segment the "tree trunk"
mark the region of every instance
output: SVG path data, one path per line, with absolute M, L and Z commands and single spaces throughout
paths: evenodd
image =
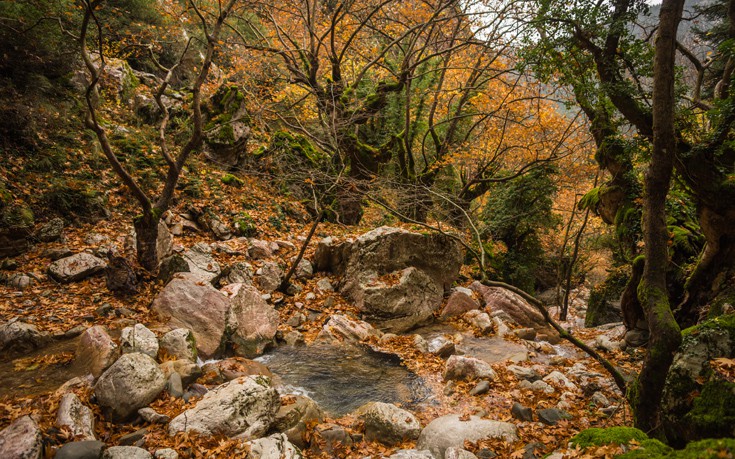
M 138 260 L 142 267 L 150 272 L 154 272 L 158 269 L 159 263 L 157 247 L 158 235 L 158 229 L 160 218 L 160 214 L 155 208 L 150 211 L 138 216 L 134 220 L 134 226 L 136 233 L 137 254 Z
M 659 420 L 660 405 L 665 379 L 681 340 L 680 330 L 669 305 L 666 277 L 668 262 L 668 245 L 669 237 L 666 222 L 665 205 L 673 169 L 676 140 L 674 127 L 675 105 L 674 93 L 675 73 L 674 63 L 676 44 L 676 34 L 683 10 L 684 0 L 664 0 L 661 7 L 660 18 L 654 62 L 653 115 L 653 150 L 650 163 L 645 177 L 644 218 L 645 263 L 642 280 L 638 288 L 638 295 L 649 324 L 650 338 L 642 370 L 634 388 L 630 393 L 636 427 L 657 436 L 664 436 Z

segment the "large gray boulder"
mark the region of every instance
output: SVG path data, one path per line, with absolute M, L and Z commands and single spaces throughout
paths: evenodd
M 138 410 L 150 404 L 160 393 L 164 388 L 166 381 L 163 373 L 154 359 L 147 355 L 139 353 L 132 353 L 121 356 L 99 379 L 94 388 L 94 392 L 99 403 L 114 421 L 124 421 L 136 414 Z
M 43 444 L 42 433 L 35 421 L 29 416 L 24 416 L 15 420 L 7 427 L 0 432 L 0 456 L 4 459 L 41 459 L 43 451 Z
M 245 459 L 300 459 L 302 456 L 298 448 L 293 445 L 284 434 L 274 434 L 270 436 L 248 442 L 249 450 Z
M 159 345 L 156 335 L 142 324 L 137 324 L 132 327 L 126 327 L 122 330 L 121 337 L 121 348 L 123 353 L 128 353 L 139 352 L 148 355 L 153 358 L 157 357 Z
M 206 359 L 214 357 L 222 348 L 225 335 L 227 315 L 230 305 L 230 300 L 210 284 L 200 280 L 195 276 L 188 274 L 177 274 L 159 293 L 152 303 L 152 311 L 159 316 L 162 321 L 172 328 L 185 328 L 191 330 L 195 337 L 198 351 L 202 358 Z
M 66 428 L 75 440 L 87 441 L 96 440 L 94 433 L 94 415 L 90 408 L 83 404 L 76 394 L 69 392 L 63 396 L 60 402 L 57 414 L 56 422 L 56 426 L 60 428 Z
M 169 434 L 173 436 L 178 432 L 187 431 L 192 431 L 205 435 L 221 434 L 230 437 L 236 436 L 246 439 L 255 439 L 263 436 L 274 422 L 275 415 L 280 405 L 280 399 L 277 392 L 271 385 L 270 379 L 264 376 L 247 376 L 236 379 L 217 387 L 206 394 L 195 406 L 173 419 L 169 425 Z
M 413 440 L 417 439 L 421 431 L 421 425 L 415 416 L 410 412 L 387 403 L 377 402 L 371 402 L 359 408 L 355 413 L 358 419 L 362 420 L 365 427 L 365 439 L 369 441 L 378 441 L 389 446 L 393 446 L 408 440 Z
M 33 325 L 22 322 L 16 318 L 0 326 L 0 351 L 24 352 L 29 352 L 44 346 L 49 340 L 49 335 L 40 331 Z
M 265 349 L 273 343 L 278 328 L 279 318 L 278 312 L 264 300 L 259 292 L 254 287 L 243 285 L 231 300 L 231 306 L 228 314 L 227 327 L 229 331 L 229 339 L 235 354 L 248 358 L 252 358 L 262 354 Z
M 505 441 L 511 443 L 518 440 L 517 429 L 515 425 L 510 423 L 482 419 L 476 416 L 472 416 L 467 420 L 463 420 L 457 415 L 452 414 L 440 417 L 434 420 L 423 429 L 416 444 L 416 450 L 429 450 L 436 459 L 443 459 L 446 450 L 451 447 L 462 448 L 465 441 L 476 442 L 482 440 L 501 438 Z
M 76 361 L 81 363 L 96 379 L 117 360 L 120 355 L 120 350 L 116 343 L 111 338 L 104 327 L 100 325 L 95 325 L 83 332 L 78 343 L 75 356 Z
M 57 260 L 51 263 L 48 268 L 48 274 L 55 280 L 62 283 L 68 283 L 75 282 L 99 273 L 103 272 L 106 266 L 105 261 L 86 252 L 82 252 L 74 255 Z

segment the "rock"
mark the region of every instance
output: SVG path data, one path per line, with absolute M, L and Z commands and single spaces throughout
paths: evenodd
M 292 346 L 298 346 L 305 345 L 305 339 L 303 334 L 297 331 L 292 331 L 284 334 L 283 340 L 287 345 Z
M 138 413 L 144 421 L 154 424 L 167 424 L 170 420 L 169 416 L 161 414 L 157 412 L 151 408 L 146 407 L 138 410 Z
M 74 441 L 76 442 L 67 443 L 60 447 L 57 451 L 53 459 L 100 459 L 103 451 L 106 445 L 102 442 L 98 441 Z
M 454 447 L 449 447 L 445 452 L 444 459 L 477 459 L 477 456 L 470 452 L 466 450 L 460 448 Z
M 147 355 L 139 353 L 123 354 L 109 369 L 107 369 L 100 377 L 95 386 L 94 391 L 99 403 L 109 414 L 112 419 L 123 421 L 128 419 L 141 408 L 146 406 L 153 401 L 164 388 L 166 380 L 156 361 Z
M 262 363 L 241 357 L 232 357 L 226 359 L 206 364 L 202 368 L 206 383 L 211 384 L 219 384 L 246 376 L 255 376 L 260 375 L 272 377 L 271 371 Z
M 208 209 L 205 210 L 197 221 L 201 226 L 208 229 L 218 240 L 222 241 L 229 240 L 232 236 L 232 229 L 222 220 L 220 216 Z
M 108 263 L 105 269 L 106 285 L 111 292 L 124 296 L 138 294 L 138 277 L 131 263 L 124 257 L 115 255 L 113 251 L 107 252 Z
M 514 365 L 510 365 L 506 368 L 511 371 L 518 379 L 523 380 L 527 380 L 531 382 L 541 379 L 537 372 L 531 368 Z
M 44 447 L 43 442 L 42 433 L 35 421 L 29 416 L 24 416 L 15 420 L 7 427 L 0 432 L 0 449 L 3 459 L 41 459 Z
M 76 394 L 71 392 L 64 395 L 61 399 L 57 413 L 56 422 L 56 426 L 60 428 L 66 428 L 71 434 L 73 439 L 78 440 L 96 440 L 94 433 L 94 416 L 92 410 L 83 404 Z
M 469 420 L 463 421 L 458 415 L 450 414 L 435 419 L 424 428 L 415 447 L 420 450 L 425 449 L 431 451 L 435 458 L 443 458 L 446 450 L 450 447 L 462 448 L 465 441 L 476 442 L 481 440 L 501 438 L 505 441 L 511 443 L 518 440 L 517 429 L 512 423 L 487 420 L 482 419 L 476 416 L 471 416 Z
M 251 441 L 247 443 L 250 449 L 245 459 L 302 459 L 299 449 L 292 444 L 284 434 L 275 434 L 267 437 Z
M 269 261 L 264 263 L 256 272 L 255 281 L 261 291 L 268 293 L 274 292 L 280 285 L 282 281 L 284 273 L 283 272 L 278 264 L 274 262 Z
M 170 396 L 177 398 L 182 398 L 184 395 L 184 391 L 182 379 L 180 375 L 176 372 L 172 372 L 169 376 L 167 380 L 165 385 L 165 389 Z
M 348 342 L 349 343 L 359 342 L 376 333 L 375 329 L 371 325 L 366 322 L 357 320 L 353 320 L 344 315 L 334 314 L 323 327 L 318 336 L 317 339 L 321 341 L 328 341 L 336 343 Z
M 649 332 L 647 329 L 639 328 L 633 328 L 626 333 L 624 339 L 626 345 L 634 348 L 639 347 L 645 346 L 648 342 L 649 338 Z
M 191 269 L 189 263 L 182 255 L 175 254 L 161 260 L 158 273 L 158 279 L 162 280 L 165 285 L 178 273 L 189 273 Z
M 41 242 L 53 242 L 58 240 L 62 237 L 64 226 L 64 219 L 57 217 L 52 219 L 36 231 L 34 235 L 35 239 Z
M 306 315 L 302 313 L 295 313 L 287 320 L 286 324 L 292 328 L 296 328 L 303 324 L 307 319 Z
M 617 341 L 613 341 L 609 336 L 601 335 L 596 337 L 593 343 L 594 347 L 598 349 L 603 350 L 610 352 L 616 351 L 621 349 L 621 342 Z
M 262 354 L 265 349 L 273 344 L 279 323 L 279 314 L 274 308 L 261 298 L 260 293 L 252 286 L 242 286 L 236 296 L 232 298 L 230 310 L 227 317 L 227 328 L 229 332 L 229 340 L 233 350 L 237 355 L 252 358 Z
M 471 310 L 464 314 L 463 318 L 470 323 L 470 325 L 480 330 L 482 334 L 486 334 L 492 331 L 493 327 L 493 323 L 487 313 L 477 310 Z
M 538 409 L 536 413 L 538 417 L 539 421 L 547 425 L 555 425 L 562 420 L 571 419 L 572 417 L 570 414 L 562 410 L 555 408 L 549 408 L 547 409 Z
M 543 381 L 567 390 L 575 391 L 579 390 L 577 386 L 567 378 L 567 376 L 562 373 L 558 371 L 553 371 L 543 378 Z
M 27 353 L 34 350 L 42 347 L 48 343 L 50 338 L 46 333 L 41 332 L 33 325 L 22 322 L 17 319 L 13 319 L 8 322 L 0 326 L 0 351 L 9 352 Z
M 471 290 L 462 287 L 458 287 L 453 289 L 447 301 L 445 306 L 442 310 L 440 316 L 443 318 L 457 316 L 461 315 L 469 311 L 475 310 L 480 308 L 480 304 L 474 298 Z
M 145 427 L 134 432 L 126 434 L 119 438 L 118 443 L 122 446 L 142 446 L 143 442 L 141 442 L 148 433 L 148 431 Z
M 170 448 L 164 448 L 156 451 L 153 456 L 157 459 L 178 459 L 179 457 L 178 453 L 174 450 Z
M 50 248 L 44 251 L 42 256 L 51 260 L 54 261 L 71 256 L 73 253 L 67 246 L 63 246 L 56 248 Z
M 397 451 L 388 458 L 390 459 L 435 459 L 431 452 L 427 450 L 405 449 Z
M 324 417 L 324 413 L 315 401 L 306 396 L 300 395 L 295 395 L 293 403 L 281 405 L 275 416 L 275 420 L 272 429 L 285 434 L 290 442 L 302 449 L 307 446 L 305 439 L 307 427 L 307 423 L 314 422 L 322 422 Z
M 159 346 L 157 338 L 155 334 L 142 324 L 137 324 L 133 327 L 127 327 L 122 330 L 121 337 L 121 349 L 124 354 L 138 352 L 145 354 L 153 358 L 157 357 Z
M 221 272 L 220 265 L 216 262 L 212 256 L 212 249 L 208 244 L 202 243 L 198 243 L 182 254 L 182 258 L 187 262 L 190 272 L 201 280 L 208 282 L 217 277 Z
M 610 402 L 606 396 L 601 392 L 598 391 L 594 393 L 593 394 L 590 400 L 593 403 L 598 407 L 603 408 L 610 406 Z
M 438 337 L 434 338 L 428 343 L 428 352 L 429 352 L 442 358 L 447 358 L 453 354 L 454 354 L 456 350 L 454 342 L 447 338 L 443 336 Z
M 113 446 L 108 448 L 103 452 L 102 459 L 152 459 L 152 455 L 144 449 L 133 446 Z
M 34 284 L 34 279 L 26 274 L 21 273 L 17 273 L 10 276 L 5 282 L 9 287 L 18 289 L 23 290 L 29 287 Z
M 533 410 L 520 404 L 516 402 L 513 405 L 511 409 L 511 415 L 516 419 L 526 422 L 533 422 Z
M 120 350 L 103 326 L 97 325 L 87 329 L 81 336 L 76 350 L 75 359 L 85 365 L 88 371 L 96 378 L 98 377 L 117 360 L 120 355 Z
M 330 457 L 344 457 L 346 452 L 346 448 L 350 447 L 354 443 L 349 433 L 342 427 L 336 424 L 330 423 L 318 424 L 314 429 L 315 439 L 311 440 L 310 449 L 314 454 Z
M 106 266 L 105 261 L 86 252 L 82 252 L 68 257 L 57 260 L 51 263 L 48 268 L 48 272 L 51 277 L 57 281 L 63 283 L 69 283 L 78 281 L 99 273 L 103 272 Z
M 12 202 L 12 195 L 7 190 L 3 183 L 0 183 L 0 258 L 4 258 L 17 256 L 29 250 L 30 245 L 27 239 L 31 235 L 34 223 L 34 216 L 32 211 L 29 206 L 24 203 L 16 204 Z M 8 200 L 4 199 L 6 197 L 10 198 Z
M 151 309 L 164 323 L 173 328 L 185 328 L 191 330 L 195 338 L 199 355 L 205 359 L 212 358 L 221 350 L 225 336 L 227 316 L 231 301 L 209 284 L 187 274 L 179 274 L 162 289 L 154 300 Z
M 493 381 L 497 378 L 496 374 L 489 364 L 476 358 L 453 355 L 447 360 L 443 374 L 444 381 L 453 380 L 466 380 L 487 379 Z
M 428 346 L 428 342 L 421 335 L 417 334 L 413 335 L 414 339 L 413 338 L 415 348 L 420 352 L 423 353 L 428 353 L 429 351 Z
M 246 262 L 237 262 L 226 267 L 213 281 L 214 284 L 221 288 L 227 285 L 236 284 L 240 284 L 251 285 L 253 281 L 253 270 L 251 265 Z
M 503 319 L 493 313 L 492 319 L 495 329 L 495 335 L 502 338 L 508 335 L 511 331 L 510 329 Z M 504 312 L 503 315 L 507 315 Z
M 474 396 L 481 395 L 487 393 L 490 389 L 490 385 L 489 381 L 483 380 L 478 383 L 474 388 L 470 390 L 469 395 Z
M 168 431 L 172 436 L 181 431 L 193 431 L 205 435 L 221 434 L 230 437 L 237 435 L 244 439 L 258 438 L 263 435 L 274 422 L 275 415 L 280 405 L 280 399 L 277 392 L 271 385 L 269 378 L 262 376 L 248 376 L 233 380 L 218 387 L 209 392 L 192 408 L 179 415 L 170 422 Z
M 553 345 L 561 340 L 557 332 L 547 324 L 542 314 L 533 306 L 524 300 L 520 295 L 503 288 L 486 286 L 476 281 L 469 287 L 484 299 L 486 309 L 490 312 L 498 310 L 501 310 L 508 314 L 514 323 L 526 328 L 534 328 L 538 333 L 542 333 L 548 336 Z
M 202 375 L 202 369 L 195 363 L 187 359 L 178 359 L 180 360 L 166 361 L 160 364 L 159 367 L 163 373 L 165 378 L 168 380 L 173 373 L 177 373 L 180 377 L 183 385 L 187 385 L 193 383 L 196 379 Z
M 295 275 L 297 279 L 308 279 L 312 278 L 314 274 L 314 270 L 311 262 L 307 260 L 302 258 L 299 262 L 295 271 Z
M 359 419 L 363 421 L 365 428 L 365 439 L 368 441 L 377 441 L 389 446 L 393 446 L 408 440 L 413 440 L 417 439 L 421 431 L 421 426 L 419 422 L 412 413 L 397 407 L 392 404 L 377 402 L 371 402 L 357 409 L 354 414 Z
M 531 390 L 535 392 L 543 392 L 549 394 L 554 393 L 555 389 L 547 383 L 541 380 L 531 382 L 527 380 L 522 380 L 518 386 L 521 389 L 527 390 Z
M 517 337 L 521 339 L 530 341 L 534 341 L 537 335 L 536 329 L 530 328 L 521 328 L 512 331 Z
M 188 360 L 192 362 L 196 362 L 197 356 L 196 340 L 192 331 L 184 328 L 177 328 L 163 335 L 159 341 L 159 351 L 165 355 L 179 359 Z
M 248 256 L 252 259 L 258 260 L 265 259 L 269 258 L 273 256 L 273 252 L 271 248 L 270 243 L 262 240 L 252 239 L 250 242 L 250 246 L 248 249 Z

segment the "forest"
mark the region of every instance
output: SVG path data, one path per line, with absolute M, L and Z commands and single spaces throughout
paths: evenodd
M 0 456 L 10 458 L 331 458 L 456 459 L 489 458 L 726 458 L 735 455 L 735 89 L 735 0 L 609 0 L 0 0 Z

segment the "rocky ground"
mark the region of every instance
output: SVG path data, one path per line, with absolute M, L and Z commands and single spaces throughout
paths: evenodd
M 458 245 L 442 235 L 385 227 L 359 235 L 336 225 L 323 224 L 296 271 L 288 295 L 276 291 L 309 230 L 292 222 L 290 230 L 237 238 L 217 214 L 198 216 L 184 211 L 167 214 L 161 251 L 167 255 L 158 278 L 136 283 L 120 254 L 131 248 L 125 222 L 112 220 L 74 228 L 51 222 L 42 230 L 48 234 L 27 253 L 5 262 L 0 311 L 0 342 L 3 352 L 0 413 L 0 449 L 5 457 L 96 457 L 124 458 L 142 457 L 327 457 L 456 458 L 580 456 L 591 452 L 567 447 L 570 437 L 587 428 L 631 424 L 629 409 L 611 379 L 597 362 L 562 341 L 535 309 L 514 293 L 472 282 Z M 273 347 L 316 345 L 374 350 L 400 358 L 401 365 L 419 377 L 428 395 L 423 400 L 392 404 L 373 399 L 346 415 L 334 416 L 309 397 L 293 393 L 263 363 L 252 360 Z M 583 329 L 586 289 L 574 290 L 570 320 L 564 324 L 630 375 L 636 371 L 641 353 L 622 349 L 620 326 Z M 494 339 L 497 358 L 476 357 L 472 344 Z M 444 333 L 422 334 L 422 324 L 433 322 L 449 326 Z

